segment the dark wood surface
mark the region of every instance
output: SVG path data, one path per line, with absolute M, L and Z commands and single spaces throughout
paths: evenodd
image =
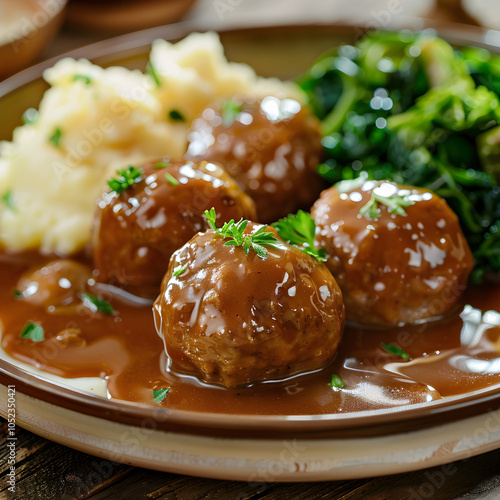
M 361 499 L 407 499 L 411 500 L 432 499 L 491 500 L 500 498 L 500 449 L 483 455 L 440 467 L 398 475 L 356 480 L 313 483 L 289 483 L 255 484 L 243 482 L 206 479 L 146 470 L 112 462 L 88 455 L 51 442 L 22 429 L 17 428 L 16 491 L 13 495 L 7 491 L 8 451 L 6 446 L 7 426 L 6 421 L 0 418 L 0 498 L 57 500 L 94 498 L 99 500 L 142 499 L 208 500 L 231 499 L 239 500 L 324 499 L 356 500 Z

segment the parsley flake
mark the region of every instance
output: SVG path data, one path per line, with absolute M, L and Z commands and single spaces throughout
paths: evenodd
M 91 83 L 92 81 L 92 80 L 89 76 L 82 74 L 75 74 L 73 77 L 73 81 L 81 81 L 85 84 L 87 85 Z
M 174 109 L 169 112 L 169 118 L 173 121 L 185 122 L 186 120 L 182 113 L 181 113 L 177 110 Z
M 186 270 L 187 269 L 187 265 L 184 266 L 176 268 L 173 273 L 173 276 L 179 276 L 183 274 Z
M 13 211 L 15 210 L 15 206 L 13 200 L 12 192 L 11 190 L 7 190 L 2 197 L 2 200 L 6 207 Z
M 12 295 L 16 300 L 20 300 L 24 296 L 23 292 L 21 292 L 17 289 L 13 289 L 12 291 Z
M 29 339 L 35 342 L 39 342 L 45 340 L 44 335 L 44 331 L 43 327 L 39 324 L 31 321 L 28 321 L 22 330 L 20 334 L 20 338 L 25 339 Z
M 354 179 L 349 179 L 343 180 L 335 184 L 335 187 L 338 193 L 345 193 L 350 192 L 361 187 L 365 183 L 368 178 L 368 173 L 364 171 L 360 172 L 360 176 Z
M 179 181 L 171 174 L 167 172 L 167 173 L 164 174 L 165 178 L 170 185 L 175 186 L 179 185 Z
M 373 191 L 370 200 L 360 209 L 359 214 L 369 220 L 378 219 L 381 217 L 381 211 L 378 205 L 380 203 L 386 205 L 388 208 L 388 212 L 403 216 L 407 215 L 403 207 L 413 206 L 415 202 L 406 196 L 397 195 L 383 196 L 378 194 Z
M 296 215 L 290 215 L 272 224 L 277 231 L 279 236 L 289 244 L 294 247 L 322 262 L 326 261 L 326 249 L 316 249 L 314 245 L 316 225 L 314 220 L 309 213 L 299 210 Z
M 62 135 L 62 131 L 61 128 L 57 127 L 54 131 L 52 135 L 49 139 L 50 142 L 57 148 L 59 148 Z
M 115 313 L 110 303 L 103 299 L 94 295 L 83 292 L 80 292 L 79 295 L 84 305 L 88 308 L 93 312 L 102 312 L 107 315 L 111 315 Z
M 154 168 L 165 168 L 172 165 L 172 163 L 168 162 L 159 162 L 154 165 Z
M 38 116 L 38 111 L 34 108 L 28 108 L 23 114 L 22 116 L 22 120 L 24 124 L 33 124 L 37 121 L 39 114 Z
M 124 192 L 127 188 L 131 186 L 135 183 L 140 181 L 144 171 L 131 165 L 126 169 L 115 171 L 119 175 L 118 179 L 114 178 L 106 182 L 111 189 L 110 193 L 111 192 L 115 191 L 118 195 Z
M 331 381 L 328 384 L 329 386 L 341 389 L 345 387 L 345 384 L 342 378 L 339 376 L 335 374 L 334 373 L 331 377 Z
M 248 224 L 248 220 L 241 219 L 237 223 L 233 220 L 224 223 L 221 229 L 216 227 L 216 215 L 215 208 L 212 207 L 210 211 L 206 210 L 204 214 L 210 227 L 219 235 L 225 238 L 232 238 L 224 243 L 227 246 L 242 246 L 246 256 L 252 248 L 261 259 L 266 259 L 268 251 L 266 246 L 283 249 L 284 247 L 272 232 L 266 231 L 267 226 L 264 225 L 252 234 L 245 235 L 243 234 Z
M 156 70 L 151 62 L 148 62 L 146 66 L 146 74 L 148 74 L 154 81 L 158 88 L 159 87 L 161 86 L 161 81 L 156 71 Z
M 161 403 L 169 392 L 170 391 L 170 387 L 165 387 L 167 388 L 155 389 L 153 391 L 153 398 L 154 402 L 159 403 Z
M 236 119 L 238 115 L 242 110 L 243 105 L 238 103 L 233 100 L 229 99 L 222 102 L 222 108 L 221 112 L 222 116 L 222 122 L 224 127 L 228 127 L 232 125 Z
M 394 355 L 399 356 L 405 360 L 406 361 L 410 360 L 410 355 L 400 347 L 393 344 L 387 343 L 382 343 L 381 345 L 383 349 L 387 351 L 390 354 Z

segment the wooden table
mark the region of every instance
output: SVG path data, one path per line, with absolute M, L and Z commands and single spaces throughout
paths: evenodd
M 7 450 L 6 446 L 7 424 L 3 418 L 0 422 L 0 498 L 59 500 L 92 498 L 98 500 L 142 499 L 209 500 L 233 500 L 331 499 L 354 500 L 366 499 L 389 500 L 455 499 L 472 500 L 500 499 L 500 450 L 444 466 L 410 473 L 359 480 L 307 483 L 281 483 L 259 484 L 198 478 L 147 470 L 116 463 L 75 451 L 49 441 L 22 429 L 17 430 L 16 494 L 7 494 Z
M 500 499 L 500 450 L 451 464 L 417 472 L 367 479 L 314 483 L 282 483 L 258 484 L 197 478 L 147 470 L 111 462 L 79 452 L 51 442 L 22 429 L 17 428 L 16 494 L 7 493 L 7 423 L 0 418 L 0 498 L 39 499 L 69 499 L 73 498 L 122 499 L 162 498 L 183 500 L 210 499 L 308 499 L 429 499 Z M 269 22 L 272 12 L 289 16 L 291 23 L 297 17 L 304 22 L 313 22 L 312 15 L 321 10 L 321 16 L 344 22 L 383 15 L 393 0 L 360 0 L 348 3 L 338 0 L 312 0 L 301 3 L 297 0 L 276 0 L 270 3 L 266 0 L 255 0 L 250 3 L 235 1 L 225 2 L 234 9 L 225 12 L 226 18 L 219 20 L 222 26 L 232 23 L 241 25 L 243 20 L 249 23 Z M 65 29 L 52 46 L 46 49 L 44 58 L 105 38 L 100 34 L 78 33 Z M 218 15 L 213 0 L 200 0 L 197 7 L 189 17 L 191 21 L 211 21 Z M 398 16 L 416 15 L 428 12 L 430 1 L 420 2 L 398 1 Z M 327 8 L 319 9 L 322 2 Z

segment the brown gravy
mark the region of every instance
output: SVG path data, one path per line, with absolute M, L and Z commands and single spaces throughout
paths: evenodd
M 0 319 L 2 331 L 2 347 L 12 357 L 59 376 L 70 378 L 83 377 L 107 377 L 110 398 L 153 404 L 153 389 L 171 387 L 170 392 L 160 405 L 178 409 L 205 412 L 244 414 L 271 414 L 278 415 L 344 413 L 403 406 L 410 404 L 427 402 L 500 384 L 500 369 L 496 369 L 494 360 L 500 358 L 500 327 L 487 327 L 474 346 L 461 346 L 460 335 L 463 323 L 458 314 L 441 321 L 413 327 L 371 330 L 354 326 L 347 326 L 336 360 L 324 370 L 279 381 L 235 389 L 224 389 L 204 384 L 192 378 L 165 372 L 166 361 L 162 341 L 155 331 L 151 306 L 135 307 L 113 298 L 114 316 L 96 315 L 83 312 L 72 314 L 50 314 L 44 309 L 14 298 L 12 292 L 21 274 L 34 265 L 43 264 L 44 259 L 4 258 L 0 259 Z M 482 310 L 500 310 L 500 285 L 468 288 L 463 302 Z M 45 340 L 40 343 L 18 337 L 27 320 L 39 322 L 45 328 Z M 412 356 L 408 362 L 383 350 L 381 342 L 398 344 Z M 332 374 L 338 374 L 345 381 L 345 388 L 341 390 L 328 386 Z M 77 327 L 82 331 L 77 337 L 61 338 L 60 332 Z

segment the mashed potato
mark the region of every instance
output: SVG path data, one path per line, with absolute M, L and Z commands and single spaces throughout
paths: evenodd
M 118 67 L 103 69 L 85 60 L 64 59 L 44 72 L 44 78 L 51 86 L 41 101 L 37 120 L 15 129 L 12 142 L 0 142 L 0 224 L 0 243 L 11 251 L 37 249 L 44 253 L 72 254 L 82 249 L 89 241 L 96 200 L 106 182 L 117 169 L 165 155 L 180 157 L 185 153 L 187 133 L 191 120 L 207 106 L 217 100 L 239 94 L 261 96 L 268 95 L 299 97 L 296 86 L 273 79 L 259 78 L 251 68 L 242 64 L 228 63 L 217 35 L 213 33 L 191 35 L 174 45 L 159 39 L 153 45 L 150 58 L 153 75 Z M 170 111 L 177 111 L 186 121 L 170 119 Z

